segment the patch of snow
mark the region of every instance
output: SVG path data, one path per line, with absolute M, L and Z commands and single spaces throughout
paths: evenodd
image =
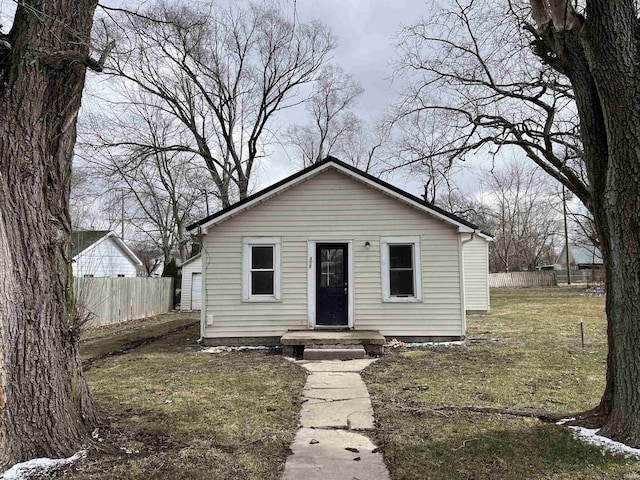
M 62 459 L 38 458 L 17 464 L 7 470 L 0 476 L 0 480 L 25 480 L 36 474 L 44 474 L 52 470 L 60 468 L 72 464 L 81 459 L 86 457 L 88 453 L 87 450 L 81 450 L 70 457 Z
M 130 455 L 139 453 L 139 450 L 133 450 L 127 447 L 124 446 L 119 448 L 123 451 L 127 454 Z
M 574 437 L 588 444 L 599 447 L 604 453 L 607 452 L 615 454 L 622 454 L 628 457 L 640 457 L 640 449 L 634 448 L 599 435 L 597 433 L 599 429 L 590 429 L 578 426 L 570 426 L 567 428 L 571 429 Z M 563 425 L 571 421 L 575 420 L 575 418 L 566 418 L 555 423 L 558 425 Z
M 278 347 L 260 346 L 215 346 L 209 348 L 203 349 L 202 352 L 207 353 L 214 354 L 226 352 L 251 351 L 249 350 L 270 350 Z
M 95 441 L 102 442 L 105 440 L 99 435 L 99 428 L 96 428 L 92 431 L 91 436 Z
M 423 348 L 438 347 L 461 346 L 466 346 L 466 341 L 460 341 L 438 342 L 410 342 L 406 343 L 395 339 L 392 339 L 386 343 L 384 347 L 395 348 Z
M 572 418 L 568 418 L 562 419 L 555 423 L 558 425 L 563 425 L 567 423 L 575 420 L 575 417 L 570 417 Z

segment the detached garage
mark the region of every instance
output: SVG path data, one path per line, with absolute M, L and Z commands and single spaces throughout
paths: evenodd
M 201 255 L 198 254 L 185 262 L 182 266 L 182 277 L 181 294 L 180 311 L 201 310 L 202 300 L 202 264 Z

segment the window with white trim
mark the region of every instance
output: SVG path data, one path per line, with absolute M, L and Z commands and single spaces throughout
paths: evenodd
M 243 242 L 243 301 L 268 302 L 280 301 L 281 295 L 281 237 L 244 237 Z
M 420 260 L 420 236 L 399 236 L 397 237 L 382 237 L 380 242 L 381 252 L 381 271 L 383 302 L 414 302 L 422 300 L 422 280 Z

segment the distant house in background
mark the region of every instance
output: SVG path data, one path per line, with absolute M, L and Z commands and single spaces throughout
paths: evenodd
M 604 267 L 601 253 L 599 249 L 592 245 L 579 245 L 569 244 L 569 257 L 570 269 L 575 270 L 600 269 Z M 566 246 L 565 246 L 558 257 L 556 263 L 560 265 L 562 269 L 566 269 Z
M 113 231 L 74 231 L 72 235 L 73 248 L 72 253 L 73 258 L 72 265 L 74 277 L 137 277 L 137 269 L 142 266 L 142 262 L 124 242 Z
M 202 264 L 201 255 L 199 254 L 182 263 L 182 281 L 181 290 L 180 311 L 201 310 L 202 302 Z

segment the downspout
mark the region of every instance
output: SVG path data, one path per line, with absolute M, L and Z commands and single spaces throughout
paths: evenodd
M 463 245 L 473 240 L 478 233 L 480 233 L 480 230 L 476 229 L 471 233 L 471 235 L 468 239 L 464 240 L 461 241 L 462 246 Z
M 469 242 L 473 240 L 480 231 L 479 229 L 474 229 L 469 238 L 464 240 L 460 240 L 460 262 L 461 284 L 461 311 L 463 323 L 462 326 L 461 337 L 466 337 L 466 314 L 465 291 L 465 279 L 464 256 L 464 245 Z
M 204 236 L 200 225 L 197 230 L 198 232 L 201 244 L 200 246 L 201 264 L 202 265 L 201 272 L 201 287 L 202 291 L 201 296 L 201 300 L 200 331 L 200 337 L 197 341 L 197 344 L 203 344 L 204 340 L 206 312 L 206 253 L 207 253 L 204 247 Z

